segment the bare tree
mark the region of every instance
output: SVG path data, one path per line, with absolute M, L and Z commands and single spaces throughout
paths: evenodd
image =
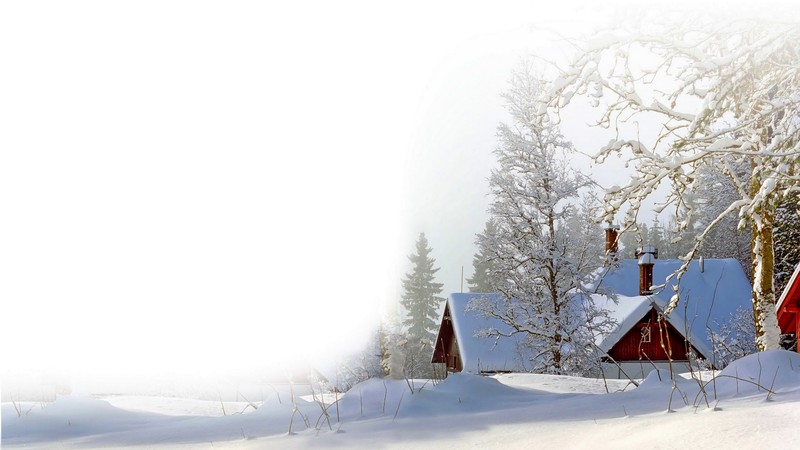
M 566 156 L 573 148 L 555 125 L 541 125 L 534 123 L 537 101 L 542 86 L 526 63 L 513 74 L 510 90 L 504 96 L 507 108 L 514 120 L 512 124 L 501 124 L 498 128 L 499 147 L 494 151 L 500 166 L 490 174 L 490 188 L 494 200 L 489 209 L 495 228 L 478 236 L 478 245 L 491 263 L 493 289 L 500 294 L 499 299 L 476 299 L 468 307 L 505 323 L 511 331 L 495 328 L 484 330 L 484 335 L 501 338 L 523 333 L 530 353 L 530 364 L 534 371 L 556 373 L 582 373 L 586 370 L 594 339 L 592 325 L 603 322 L 604 311 L 594 307 L 591 296 L 581 295 L 582 281 L 600 262 L 600 255 L 576 248 L 569 231 L 586 231 L 587 227 L 576 220 L 579 191 L 590 183 L 588 179 L 570 167 Z M 587 242 L 599 241 L 599 231 L 595 237 Z M 591 213 L 585 213 L 584 218 L 591 218 Z

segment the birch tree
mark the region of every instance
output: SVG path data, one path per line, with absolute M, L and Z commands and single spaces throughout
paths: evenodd
M 798 143 L 800 91 L 800 28 L 797 23 L 766 23 L 749 20 L 716 21 L 684 17 L 655 31 L 608 34 L 584 46 L 575 59 L 559 74 L 541 106 L 539 120 L 546 123 L 553 114 L 557 119 L 575 95 L 585 95 L 601 111 L 596 124 L 616 131 L 616 136 L 596 153 L 595 161 L 602 162 L 614 154 L 626 154 L 636 172 L 625 185 L 609 187 L 606 194 L 606 219 L 611 220 L 626 205 L 625 223 L 635 220 L 643 201 L 663 183 L 669 183 L 669 193 L 659 209 L 674 208 L 679 228 L 687 228 L 696 212 L 686 196 L 697 183 L 696 171 L 704 165 L 730 178 L 738 197 L 700 231 L 694 246 L 683 258 L 687 261 L 675 275 L 679 281 L 703 240 L 717 223 L 731 215 L 738 216 L 739 227 L 752 225 L 753 309 L 758 350 L 777 348 L 778 340 L 773 283 L 773 226 L 776 206 L 780 199 L 800 189 L 800 147 Z M 660 127 L 650 139 L 632 124 L 656 123 Z M 677 307 L 680 299 L 676 290 L 666 314 Z M 741 177 L 734 168 L 742 165 L 748 168 L 748 178 Z
M 570 167 L 566 158 L 572 147 L 555 125 L 535 125 L 536 104 L 541 85 L 526 65 L 514 73 L 510 91 L 503 96 L 513 121 L 511 125 L 503 123 L 498 128 L 499 145 L 495 152 L 499 166 L 490 175 L 490 187 L 493 198 L 490 211 L 495 230 L 478 235 L 478 243 L 485 257 L 492 261 L 494 289 L 500 294 L 500 300 L 477 299 L 468 308 L 505 323 L 511 331 L 488 329 L 483 331 L 485 336 L 502 338 L 517 334 L 524 334 L 533 371 L 540 372 L 578 374 L 586 372 L 588 361 L 597 361 L 592 356 L 594 338 L 592 325 L 603 322 L 604 312 L 594 307 L 590 297 L 580 295 L 581 280 L 600 264 L 600 254 L 590 254 L 575 248 L 570 240 L 567 223 L 574 215 L 580 189 L 588 184 L 588 180 Z M 599 231 L 593 240 L 602 240 Z

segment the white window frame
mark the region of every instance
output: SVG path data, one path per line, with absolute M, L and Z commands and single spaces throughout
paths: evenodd
M 644 343 L 651 343 L 652 341 L 652 328 L 648 323 L 641 328 L 641 342 Z

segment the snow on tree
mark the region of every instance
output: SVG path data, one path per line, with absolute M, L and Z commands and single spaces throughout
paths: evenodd
M 619 236 L 620 246 L 620 256 L 624 258 L 633 258 L 637 248 L 638 248 L 646 244 L 646 237 L 649 232 L 647 225 L 644 223 L 640 224 L 632 223 L 627 226 Z
M 428 376 L 432 375 L 431 365 L 430 361 L 437 327 L 438 309 L 440 305 L 444 303 L 444 298 L 440 297 L 443 285 L 434 281 L 435 274 L 440 269 L 434 268 L 435 260 L 430 257 L 431 250 L 424 233 L 421 233 L 416 243 L 416 253 L 408 256 L 412 264 L 412 271 L 406 275 L 402 282 L 404 292 L 402 296 L 401 305 L 406 309 L 406 315 L 403 323 L 405 330 L 404 350 L 406 375 L 410 377 Z
M 666 225 L 657 217 L 654 217 L 649 227 L 646 223 L 636 224 L 627 228 L 620 236 L 620 243 L 622 247 L 622 252 L 630 258 L 634 257 L 635 250 L 643 245 L 652 245 L 658 249 L 660 259 L 676 259 L 688 252 L 693 244 L 694 238 L 693 227 L 678 231 L 678 227 L 673 217 L 670 217 Z
M 489 211 L 496 229 L 494 233 L 483 233 L 478 236 L 477 242 L 483 253 L 494 265 L 493 288 L 500 295 L 498 300 L 480 299 L 471 301 L 469 309 L 500 320 L 511 328 L 510 332 L 493 329 L 483 330 L 482 335 L 499 339 L 520 333 L 525 334 L 533 371 L 564 374 L 577 374 L 589 372 L 598 359 L 594 355 L 594 332 L 604 328 L 608 322 L 604 312 L 595 307 L 590 297 L 581 295 L 582 281 L 599 265 L 602 252 L 592 255 L 570 240 L 567 223 L 574 218 L 579 191 L 590 182 L 568 165 L 567 154 L 572 151 L 572 146 L 554 125 L 541 126 L 534 123 L 537 97 L 542 85 L 533 75 L 528 65 L 524 65 L 512 75 L 510 90 L 502 96 L 513 121 L 511 125 L 501 123 L 498 128 L 499 145 L 495 152 L 499 166 L 490 175 L 490 187 L 493 200 Z M 602 241 L 601 235 L 598 231 L 591 239 Z
M 578 267 L 585 268 L 581 271 L 594 269 L 604 262 L 605 246 L 604 230 L 594 219 L 602 213 L 602 206 L 594 193 L 588 192 L 577 199 L 574 207 L 565 218 L 564 223 L 567 240 L 574 251 L 570 251 L 570 256 L 575 262 Z
M 663 254 L 660 249 L 660 258 L 669 259 L 676 259 L 690 251 L 694 242 L 695 228 L 691 222 L 688 227 L 681 229 L 678 225 L 674 216 L 669 216 L 665 225 L 661 224 L 664 239 L 663 244 Z
M 380 342 L 380 363 L 383 375 L 399 380 L 404 378 L 405 354 L 405 344 L 408 340 L 402 330 L 402 326 L 397 314 L 391 314 L 381 325 L 379 330 Z
M 722 323 L 718 325 L 719 332 L 710 331 L 709 336 L 712 343 L 714 352 L 712 365 L 720 370 L 733 361 L 758 351 L 755 345 L 755 329 L 753 319 L 752 312 L 740 307 L 739 307 Z
M 333 383 L 333 387 L 340 392 L 345 392 L 355 385 L 368 379 L 381 377 L 385 375 L 383 364 L 384 359 L 388 359 L 388 354 L 385 353 L 386 348 L 384 342 L 386 333 L 385 326 L 382 326 L 372 332 L 362 348 L 358 351 L 345 356 L 343 360 L 337 365 L 334 378 L 328 381 Z
M 494 272 L 494 262 L 490 257 L 490 252 L 484 247 L 479 244 L 477 253 L 473 256 L 473 266 L 474 272 L 472 277 L 467 279 L 470 292 L 477 293 L 490 293 L 495 292 L 493 280 Z M 497 233 L 497 229 L 492 219 L 489 219 L 486 223 L 483 233 L 486 236 L 493 236 Z
M 645 244 L 653 246 L 659 249 L 659 257 L 663 259 L 670 259 L 671 257 L 667 244 L 668 239 L 665 230 L 658 217 L 654 216 L 648 231 Z
M 625 222 L 634 222 L 644 199 L 650 197 L 662 183 L 669 183 L 669 193 L 658 209 L 674 208 L 679 229 L 687 228 L 696 211 L 686 197 L 698 183 L 697 169 L 707 165 L 731 178 L 738 196 L 698 234 L 696 243 L 685 256 L 686 263 L 675 275 L 679 280 L 711 229 L 729 215 L 738 215 L 740 228 L 750 223 L 752 227 L 753 307 L 758 349 L 777 348 L 779 335 L 776 318 L 773 282 L 773 227 L 777 203 L 788 194 L 800 190 L 799 144 L 800 64 L 800 25 L 790 22 L 766 23 L 742 19 L 716 21 L 704 18 L 695 12 L 692 18 L 681 17 L 660 27 L 649 23 L 647 32 L 614 32 L 589 43 L 555 81 L 540 108 L 539 120 L 544 122 L 558 116 L 575 95 L 587 95 L 594 106 L 602 106 L 598 125 L 616 130 L 617 135 L 595 155 L 595 161 L 602 162 L 611 156 L 630 152 L 629 164 L 636 170 L 626 185 L 608 187 L 606 195 L 606 220 L 613 220 L 624 204 L 628 206 Z M 660 126 L 652 138 L 633 125 L 648 123 Z M 734 168 L 742 165 L 749 167 L 748 178 L 740 177 Z M 665 313 L 672 311 L 680 301 L 677 291 Z
M 776 296 L 780 295 L 787 284 L 796 266 L 800 261 L 800 212 L 797 207 L 800 202 L 800 195 L 793 193 L 776 206 L 774 233 L 773 237 L 775 252 L 775 264 L 774 275 Z
M 739 216 L 730 214 L 721 219 L 714 228 L 710 229 L 701 243 L 700 252 L 703 256 L 711 258 L 733 258 L 739 261 L 748 277 L 752 281 L 752 231 L 749 223 L 739 230 Z M 705 165 L 698 168 L 695 175 L 698 179 L 693 191 L 694 195 L 695 217 L 696 228 L 703 229 L 723 213 L 727 206 L 739 199 L 739 194 L 730 177 L 709 166 Z M 749 167 L 733 168 L 739 178 L 748 177 Z M 687 254 L 692 248 L 686 248 L 680 254 Z

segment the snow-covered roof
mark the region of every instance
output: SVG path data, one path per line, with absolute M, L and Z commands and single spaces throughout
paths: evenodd
M 520 335 L 508 337 L 497 338 L 477 336 L 481 330 L 492 328 L 510 332 L 510 328 L 498 319 L 483 316 L 480 312 L 466 310 L 469 303 L 474 299 L 484 298 L 494 301 L 499 297 L 495 294 L 465 293 L 456 293 L 450 295 L 447 300 L 447 308 L 450 312 L 454 334 L 458 344 L 464 372 L 476 373 L 485 372 L 512 371 L 525 371 L 524 362 L 520 355 L 518 347 L 524 337 Z
M 680 284 L 680 305 L 666 318 L 677 330 L 688 337 L 693 346 L 705 356 L 711 358 L 713 349 L 708 330 L 719 331 L 719 323 L 725 323 L 738 307 L 751 308 L 751 286 L 739 262 L 734 259 L 705 259 L 701 273 L 699 261 L 692 261 Z M 663 288 L 656 289 L 652 295 L 644 296 L 639 295 L 639 267 L 636 260 L 621 260 L 616 268 L 605 268 L 598 272 L 599 291 L 614 292 L 618 294 L 616 303 L 604 296 L 594 296 L 599 306 L 609 310 L 618 323 L 615 330 L 599 340 L 598 344 L 603 351 L 609 351 L 646 313 L 653 304 L 660 310 L 665 309 L 674 293 L 675 279 Z M 656 260 L 653 267 L 653 285 L 662 284 L 668 276 L 678 270 L 683 262 L 678 260 Z
M 705 259 L 701 273 L 699 262 L 693 260 L 682 278 L 680 288 L 680 304 L 667 318 L 674 328 L 689 339 L 692 345 L 705 357 L 711 358 L 714 352 L 708 331 L 719 331 L 719 325 L 729 320 L 738 307 L 751 308 L 751 286 L 739 262 L 734 259 Z M 526 371 L 524 353 L 519 347 L 525 336 L 521 334 L 497 339 L 478 336 L 481 330 L 493 328 L 503 331 L 510 331 L 509 327 L 498 319 L 483 316 L 480 312 L 466 309 L 472 300 L 484 298 L 494 302 L 500 297 L 496 294 L 456 293 L 448 296 L 446 309 L 451 316 L 453 331 L 459 348 L 463 371 L 474 373 L 500 371 Z M 616 267 L 605 268 L 597 272 L 596 284 L 591 287 L 599 293 L 592 296 L 598 306 L 607 310 L 618 324 L 608 335 L 598 337 L 597 344 L 606 353 L 654 306 L 661 312 L 665 309 L 674 293 L 675 279 L 662 288 L 655 289 L 653 295 L 639 296 L 639 265 L 636 259 L 620 260 Z M 682 265 L 682 261 L 654 259 L 653 284 L 661 284 Z M 614 299 L 605 294 L 615 293 Z

